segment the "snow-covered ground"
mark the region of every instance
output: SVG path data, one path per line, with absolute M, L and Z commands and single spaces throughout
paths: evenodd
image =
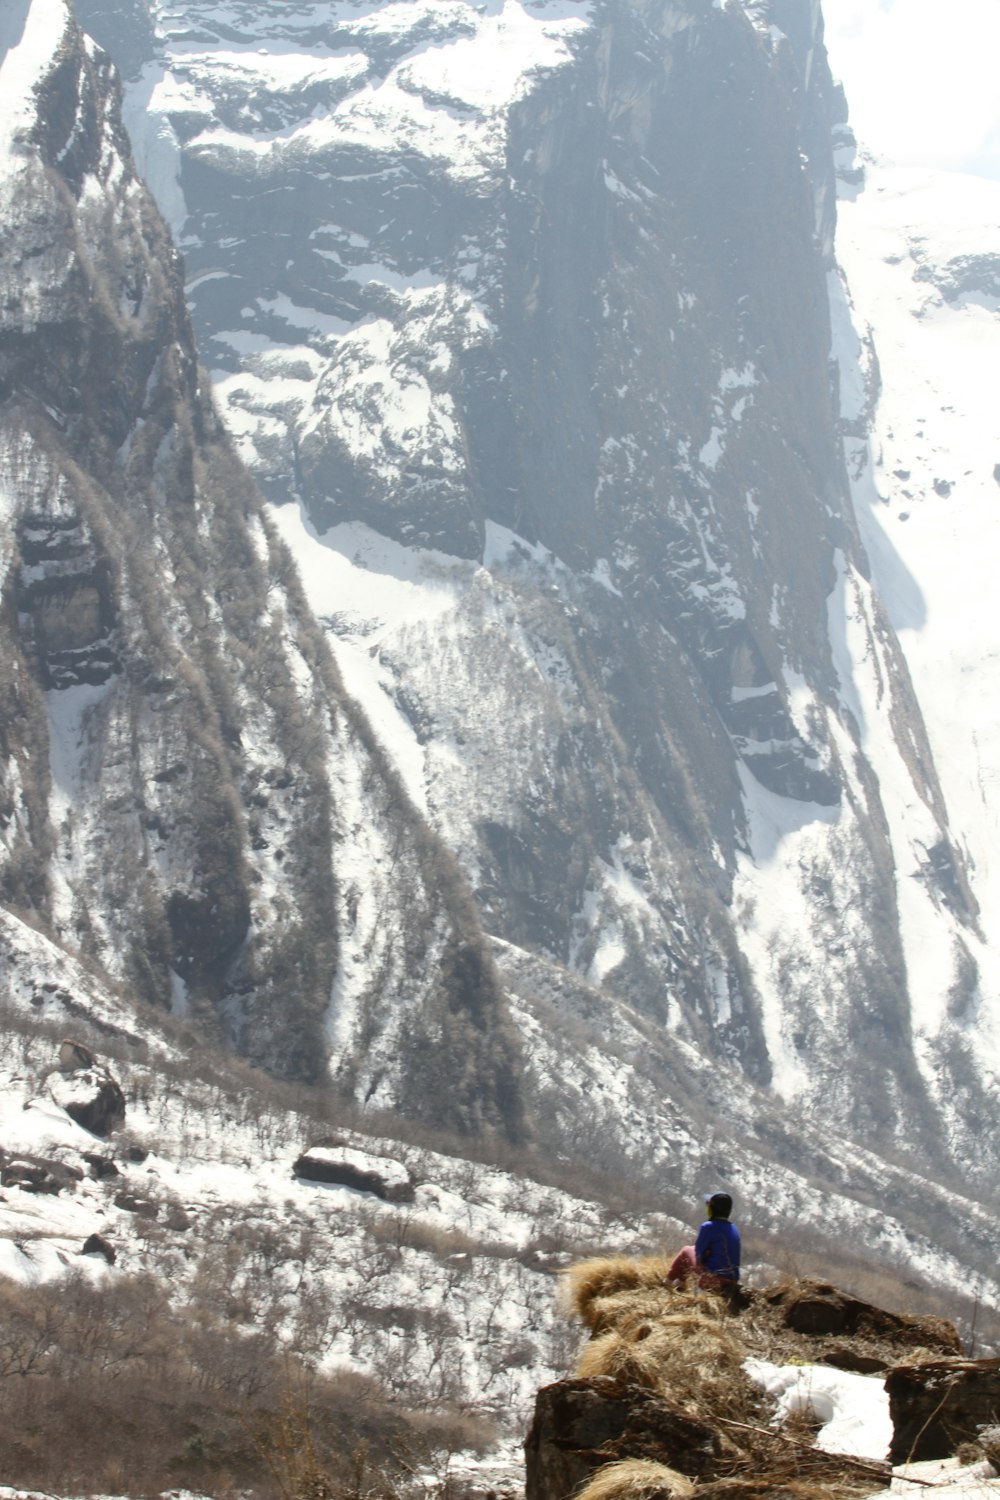
M 952 1005 L 952 1017 L 977 1030 L 977 1052 L 1000 1069 L 1000 963 L 995 938 L 1000 925 L 1000 623 L 993 596 L 1000 545 L 1000 406 L 996 398 L 1000 350 L 1000 183 L 956 174 L 900 169 L 867 160 L 864 188 L 847 190 L 839 209 L 838 256 L 847 284 L 835 283 L 832 298 L 846 428 L 845 446 L 857 519 L 872 568 L 872 581 L 900 641 L 923 714 L 955 842 L 967 857 L 982 937 L 966 932 L 963 939 L 979 968 L 979 984 Z M 917 1021 L 928 1037 L 938 1032 L 955 978 L 955 955 L 944 920 L 930 921 L 908 862 L 897 847 L 899 890 Z M 852 581 L 859 598 L 868 592 L 867 583 Z

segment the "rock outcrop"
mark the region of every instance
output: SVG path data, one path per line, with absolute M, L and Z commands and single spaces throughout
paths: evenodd
M 388 1202 L 400 1203 L 413 1202 L 415 1189 L 412 1176 L 405 1166 L 391 1158 L 379 1156 L 347 1146 L 333 1145 L 318 1145 L 309 1148 L 296 1159 L 293 1168 L 294 1175 L 303 1180 L 347 1187 L 358 1192 L 370 1193 Z
M 891 1370 L 886 1381 L 893 1426 L 891 1460 L 898 1464 L 947 1457 L 956 1453 L 963 1444 L 976 1443 L 984 1429 L 995 1429 L 1000 1417 L 1000 1358 L 977 1360 L 950 1359 L 904 1366 Z

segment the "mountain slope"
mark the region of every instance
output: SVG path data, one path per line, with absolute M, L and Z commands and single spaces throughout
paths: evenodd
M 361 487 L 264 509 L 215 413 L 196 362 L 174 251 L 132 165 L 109 63 L 53 0 L 11 11 L 0 80 L 11 107 L 0 176 L 6 222 L 0 355 L 5 632 L 2 970 L 19 1012 L 5 1027 L 11 1042 L 9 1148 L 81 1157 L 87 1141 L 44 1087 L 50 1026 L 120 1050 L 137 1134 L 209 1220 L 203 1250 L 240 1217 L 241 1191 L 202 1198 L 184 1156 L 189 1127 L 209 1160 L 242 1151 L 270 1110 L 267 1083 L 235 1068 L 224 1103 L 186 1078 L 208 1036 L 274 1073 L 328 1089 L 291 1123 L 260 1125 L 269 1228 L 285 1245 L 288 1156 L 332 1118 L 377 1154 L 394 1149 L 387 1112 L 482 1138 L 531 1136 L 489 1213 L 516 1219 L 546 1181 L 599 1167 L 554 1215 L 601 1234 L 601 1202 L 636 1195 L 636 1228 L 614 1222 L 609 1237 L 675 1235 L 708 1178 L 739 1183 L 743 1221 L 763 1263 L 817 1255 L 858 1272 L 970 1288 L 995 1306 L 995 1142 L 982 1134 L 975 1092 L 952 1093 L 923 1046 L 906 984 L 896 863 L 910 833 L 926 842 L 924 915 L 952 941 L 974 931 L 976 909 L 944 835 L 943 800 L 900 656 L 853 531 L 826 357 L 825 258 L 832 173 L 798 157 L 828 113 L 816 30 L 775 38 L 759 13 L 629 7 L 603 15 L 540 75 L 516 71 L 514 97 L 488 117 L 523 179 L 496 185 L 512 218 L 536 195 L 538 292 L 503 237 L 493 247 L 507 287 L 480 294 L 494 316 L 482 385 L 505 349 L 522 361 L 497 442 L 511 465 L 544 448 L 542 423 L 567 465 L 567 487 L 541 485 L 520 517 L 493 499 L 451 536 L 448 486 L 421 491 L 426 546 L 405 541 L 406 508 L 375 517 Z M 742 111 L 767 81 L 751 177 L 765 196 L 741 203 L 741 235 L 724 233 L 724 201 L 699 195 L 691 126 L 682 141 L 674 86 L 692 111 L 720 65 L 731 65 Z M 557 275 L 595 181 L 569 146 L 590 99 L 615 158 L 607 177 L 648 205 L 590 245 L 616 307 L 608 335 L 574 342 L 597 272 Z M 30 1216 L 38 1260 L 62 1275 L 77 1229 L 113 1225 L 136 1258 L 145 1239 L 110 1190 L 88 1188 L 65 1221 L 18 1191 L 4 1211 L 8 1254 Z M 550 1369 L 547 1287 L 514 1271 L 525 1319 L 542 1333 L 520 1367 L 491 1322 L 467 1371 L 467 1396 L 485 1381 L 502 1407 Z M 362 1369 L 398 1370 L 400 1347 L 434 1360 L 425 1325 L 393 1323 L 405 1296 L 394 1279 L 361 1317 L 354 1356 Z M 352 1222 L 343 1255 L 315 1272 L 324 1295 L 341 1297 L 366 1226 Z M 593 425 L 608 482 L 586 497 L 570 460 Z M 141 1047 L 166 1048 L 148 1005 L 175 1011 L 167 1086 L 152 1081 Z M 433 341 L 408 303 L 392 312 L 408 356 L 434 366 Z M 434 1249 L 420 1252 L 429 1313 L 454 1285 Z M 450 47 L 480 35 L 469 12 L 438 9 Z M 289 430 L 315 415 L 278 398 L 267 418 Z M 339 369 L 338 324 L 304 325 Z M 726 266 L 741 257 L 749 291 L 736 315 Z M 365 12 L 387 77 L 386 12 Z M 184 1245 L 167 1225 L 159 1268 L 176 1265 Z M 555 27 L 590 14 L 575 5 L 538 11 Z M 528 127 L 544 148 L 527 161 L 509 143 Z M 460 1189 L 430 1222 L 462 1226 Z M 818 113 L 796 116 L 806 69 Z M 458 1349 L 479 1315 L 471 1305 L 465 1327 L 441 1335 Z M 462 430 L 487 437 L 470 396 Z M 202 48 L 207 12 L 177 47 Z M 572 373 L 576 391 L 559 417 L 554 397 Z M 33 1061 L 29 1079 L 17 1071 L 21 1035 Z M 671 178 L 662 201 L 645 177 Z M 566 500 L 580 499 L 579 537 Z
M 411 805 L 341 682 L 287 560 L 200 384 L 175 254 L 160 218 L 133 170 L 109 60 L 79 33 L 64 5 L 27 6 L 4 61 L 5 97 L 20 101 L 4 160 L 3 314 L 0 384 L 5 550 L 4 898 L 31 910 L 147 1000 L 193 1016 L 280 1075 L 324 1077 L 330 998 L 334 985 L 368 1026 L 383 987 L 407 992 L 392 1025 L 407 1027 L 410 1045 L 359 1061 L 369 1095 L 385 1083 L 393 1099 L 421 1113 L 436 1066 L 451 1073 L 452 1089 L 433 1114 L 475 1128 L 490 1123 L 518 1132 L 517 1050 L 474 910 L 454 862 Z
M 157 9 L 149 60 L 131 66 L 128 112 L 138 154 L 184 248 L 192 311 L 225 413 L 306 576 L 310 600 L 335 640 L 338 661 L 419 805 L 461 860 L 489 932 L 560 962 L 820 1117 L 944 1160 L 907 986 L 889 798 L 899 798 L 933 921 L 973 932 L 977 914 L 902 656 L 876 597 L 856 629 L 855 594 L 867 577 L 840 451 L 825 278 L 835 213 L 830 128 L 843 109 L 824 59 L 821 15 L 805 3 L 721 8 L 705 3 L 412 4 L 277 11 L 265 4 L 209 7 Z M 878 768 L 861 742 L 869 686 L 881 733 Z

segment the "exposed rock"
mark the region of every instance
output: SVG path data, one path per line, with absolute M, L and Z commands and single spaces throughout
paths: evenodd
M 120 1171 L 112 1158 L 103 1156 L 98 1153 L 84 1152 L 81 1158 L 87 1163 L 94 1178 L 100 1180 L 110 1179 L 120 1176 Z
M 99 1137 L 105 1138 L 124 1123 L 126 1112 L 125 1096 L 118 1082 L 102 1067 L 96 1066 L 75 1071 L 70 1075 L 52 1074 L 48 1081 L 49 1092 L 54 1100 L 82 1128 Z
M 152 1201 L 132 1192 L 124 1191 L 115 1196 L 114 1201 L 115 1206 L 140 1218 L 152 1220 L 158 1217 L 159 1205 Z
M 767 1301 L 783 1310 L 785 1325 L 793 1331 L 814 1337 L 836 1334 L 866 1337 L 886 1341 L 897 1348 L 923 1348 L 935 1353 L 956 1354 L 961 1353 L 961 1342 L 955 1327 L 944 1319 L 932 1317 L 911 1317 L 888 1312 L 840 1290 L 828 1283 L 806 1280 L 767 1294 Z
M 917 1366 L 901 1366 L 891 1371 L 884 1385 L 888 1394 L 894 1433 L 889 1458 L 894 1464 L 943 1458 L 954 1454 L 962 1443 L 977 1441 L 981 1430 L 1000 1420 L 1000 1358 L 977 1360 L 941 1360 Z
M 710 1471 L 721 1444 L 711 1425 L 693 1419 L 655 1393 L 605 1377 L 563 1380 L 542 1388 L 537 1395 L 533 1420 L 525 1444 L 526 1468 L 526 1500 L 565 1500 L 600 1466 L 630 1457 L 649 1458 L 694 1477 Z
M 825 1349 L 816 1362 L 829 1365 L 835 1368 L 854 1373 L 869 1374 L 879 1373 L 887 1368 L 887 1359 L 878 1355 L 863 1352 L 848 1345 L 838 1344 Z
M 0 1152 L 0 1184 L 6 1187 L 18 1187 L 24 1191 L 42 1194 L 57 1194 L 64 1189 L 72 1191 L 84 1175 L 81 1171 L 62 1162 L 25 1153 L 10 1155 Z
M 107 1239 L 98 1233 L 92 1233 L 85 1241 L 80 1254 L 85 1255 L 101 1255 L 110 1266 L 116 1262 L 117 1251 Z
M 344 1186 L 362 1192 L 370 1193 L 388 1202 L 400 1203 L 414 1201 L 414 1184 L 411 1174 L 402 1164 L 392 1158 L 377 1156 L 346 1146 L 315 1146 L 309 1148 L 296 1159 L 293 1169 L 296 1176 L 305 1180 Z
M 75 1040 L 65 1038 L 60 1044 L 58 1066 L 63 1073 L 70 1073 L 81 1070 L 94 1069 L 98 1067 L 98 1060 L 90 1048 Z

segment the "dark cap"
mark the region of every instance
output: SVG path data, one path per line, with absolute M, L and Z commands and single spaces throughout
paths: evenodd
M 728 1218 L 732 1210 L 732 1198 L 728 1193 L 721 1191 L 714 1191 L 705 1195 L 705 1202 L 712 1217 Z

